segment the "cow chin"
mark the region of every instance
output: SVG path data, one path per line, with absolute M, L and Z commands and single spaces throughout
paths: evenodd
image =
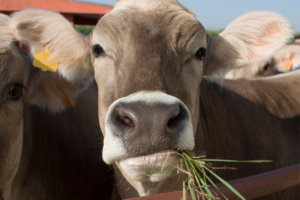
M 156 172 L 173 170 L 177 166 L 179 165 L 180 161 L 180 156 L 174 151 L 162 151 L 160 152 L 156 152 L 148 155 L 128 158 L 118 161 L 122 171 L 124 171 L 128 177 L 132 180 L 142 182 L 146 181 L 155 182 L 159 182 L 164 180 L 172 175 L 177 172 L 169 173 L 156 173 Z

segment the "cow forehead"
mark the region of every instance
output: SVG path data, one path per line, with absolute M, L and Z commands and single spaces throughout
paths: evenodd
M 114 40 L 106 46 L 119 46 L 127 42 L 138 41 L 146 41 L 151 35 L 152 41 L 156 41 L 160 38 L 162 38 L 172 46 L 178 49 L 178 46 L 185 46 L 182 41 L 187 41 L 195 35 L 205 35 L 205 31 L 203 27 L 196 19 L 194 15 L 176 1 L 165 1 L 157 0 L 149 1 L 145 0 L 137 1 L 130 1 L 121 1 L 117 3 L 114 9 L 103 17 L 98 23 L 93 33 L 93 43 L 107 43 L 107 40 Z M 104 44 L 104 49 L 107 50 L 107 48 Z
M 119 0 L 115 5 L 113 11 L 121 9 L 130 10 L 135 7 L 138 7 L 140 11 L 144 11 L 142 12 L 149 11 L 157 10 L 174 11 L 183 11 L 187 12 L 191 15 L 195 15 L 196 14 L 187 9 L 183 6 L 176 0 Z

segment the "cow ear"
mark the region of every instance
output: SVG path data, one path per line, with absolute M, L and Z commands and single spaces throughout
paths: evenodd
M 53 113 L 62 110 L 67 107 L 74 106 L 75 104 L 75 94 L 76 90 L 73 84 L 66 80 L 57 73 L 49 72 L 43 72 L 41 69 L 33 67 L 34 66 L 30 65 L 28 79 L 24 96 L 24 100 L 32 104 L 36 105 L 40 107 L 48 110 Z
M 11 17 L 8 25 L 13 29 L 16 39 L 29 46 L 32 55 L 45 51 L 46 49 L 50 51 L 53 57 L 57 59 L 58 63 L 58 73 L 73 84 L 76 90 L 84 87 L 89 79 L 93 74 L 93 68 L 91 62 L 89 42 L 89 36 L 85 36 L 75 30 L 72 26 L 63 16 L 58 13 L 36 9 L 30 9 L 14 13 Z
M 248 65 L 252 63 L 259 62 L 264 59 L 270 58 L 274 53 L 293 38 L 293 33 L 291 24 L 284 18 L 272 12 L 254 12 L 243 15 L 234 21 L 222 32 L 217 36 L 210 39 L 208 51 L 207 64 L 205 70 L 206 75 L 218 74 L 224 76 L 230 69 L 237 68 Z

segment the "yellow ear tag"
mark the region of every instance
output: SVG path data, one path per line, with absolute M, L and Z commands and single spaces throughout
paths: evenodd
M 46 48 L 43 52 L 39 53 L 36 53 L 34 56 L 33 66 L 34 66 L 41 69 L 43 71 L 47 71 L 56 72 L 57 70 L 58 62 L 56 58 L 52 55 L 48 48 Z

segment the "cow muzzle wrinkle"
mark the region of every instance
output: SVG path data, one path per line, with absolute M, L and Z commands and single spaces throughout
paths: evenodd
M 149 165 L 162 167 L 163 163 L 161 160 L 166 154 L 164 153 L 181 148 L 189 150 L 193 150 L 194 146 L 194 136 L 190 113 L 188 109 L 182 101 L 175 97 L 162 92 L 154 91 L 141 91 L 119 99 L 110 106 L 106 115 L 105 126 L 105 132 L 103 152 L 103 160 L 108 164 L 112 164 L 116 161 L 121 161 L 132 168 L 139 169 L 143 166 Z M 169 162 L 176 164 L 172 157 Z

